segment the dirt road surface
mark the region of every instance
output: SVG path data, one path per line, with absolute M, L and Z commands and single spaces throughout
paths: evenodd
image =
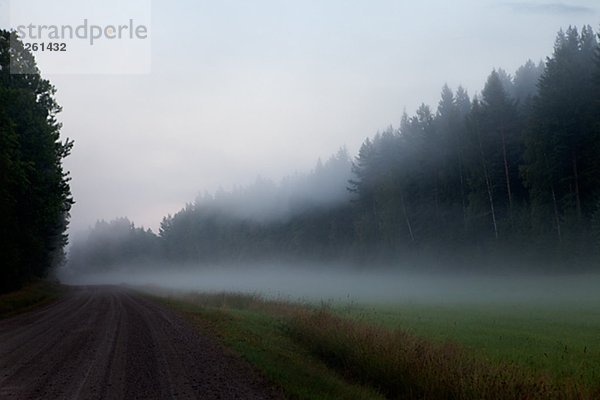
M 280 397 L 247 363 L 217 345 L 213 339 L 204 336 L 173 312 L 161 305 L 118 287 L 73 288 L 61 301 L 30 313 L 0 321 L 0 399 L 272 399 Z

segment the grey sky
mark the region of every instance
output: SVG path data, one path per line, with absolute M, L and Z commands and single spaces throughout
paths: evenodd
M 441 86 L 446 82 L 453 88 L 462 83 L 471 94 L 480 89 L 491 68 L 502 67 L 511 72 L 529 58 L 537 61 L 550 54 L 557 29 L 573 25 L 591 24 L 596 29 L 600 22 L 597 1 L 544 2 L 466 1 L 338 1 L 156 1 L 152 4 L 152 74 L 146 75 L 47 75 L 59 90 L 57 96 L 62 107 L 63 136 L 75 139 L 74 154 L 65 162 L 73 177 L 72 188 L 77 203 L 72 211 L 72 231 L 84 229 L 98 219 L 128 216 L 139 224 L 156 228 L 164 214 L 175 212 L 202 191 L 252 182 L 258 175 L 276 180 L 292 171 L 310 169 L 318 157 L 327 157 L 345 144 L 353 155 L 364 139 L 391 124 L 397 125 L 404 107 L 411 114 L 421 102 L 436 106 Z M 7 27 L 6 0 L 0 0 L 0 26 Z
M 574 5 L 563 3 L 546 3 L 524 2 L 513 2 L 509 3 L 505 3 L 505 5 L 511 8 L 518 13 L 523 13 L 544 14 L 542 13 L 563 15 L 564 14 L 589 14 L 595 12 L 594 8 L 581 5 Z

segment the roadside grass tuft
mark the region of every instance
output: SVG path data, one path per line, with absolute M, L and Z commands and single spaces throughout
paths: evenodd
M 64 289 L 60 284 L 43 280 L 39 281 L 33 282 L 16 291 L 0 295 L 0 319 L 6 318 L 14 315 L 32 310 L 32 309 L 49 303 L 57 299 Z

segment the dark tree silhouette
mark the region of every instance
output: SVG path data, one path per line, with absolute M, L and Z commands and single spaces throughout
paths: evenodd
M 61 141 L 59 136 L 60 126 L 55 116 L 62 110 L 54 100 L 55 89 L 48 81 L 41 78 L 33 57 L 23 46 L 14 33 L 0 30 L 0 214 L 2 218 L 0 238 L 0 291 L 7 291 L 18 287 L 29 279 L 46 276 L 51 267 L 63 261 L 63 249 L 67 240 L 65 233 L 67 227 L 70 208 L 73 202 L 70 192 L 68 174 L 63 170 L 62 161 L 71 151 L 72 141 Z M 11 74 L 11 68 L 36 72 L 29 74 Z

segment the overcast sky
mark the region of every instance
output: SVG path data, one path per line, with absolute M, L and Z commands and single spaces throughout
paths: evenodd
M 72 175 L 72 189 L 76 202 L 72 212 L 71 232 L 81 231 L 98 220 L 127 215 L 138 224 L 156 229 L 163 215 L 175 212 L 201 192 L 253 182 L 258 175 L 276 180 L 287 174 L 312 168 L 318 157 L 326 158 L 344 144 L 354 155 L 364 139 L 391 124 L 397 126 L 404 108 L 411 114 L 421 102 L 436 106 L 442 85 L 447 82 L 454 90 L 460 83 L 472 94 L 480 89 L 492 68 L 501 67 L 512 73 L 529 58 L 538 61 L 550 54 L 556 33 L 562 26 L 590 24 L 596 29 L 600 24 L 598 0 L 564 2 L 467 0 L 411 1 L 390 0 L 204 1 L 152 1 L 150 34 L 151 40 L 151 74 L 121 75 L 59 74 L 46 76 L 58 88 L 57 99 L 64 109 L 59 118 L 64 125 L 61 135 L 75 139 L 74 151 L 65 163 Z M 10 26 L 6 13 L 7 0 L 0 0 L 0 27 Z M 56 7 L 57 3 L 45 1 L 43 7 Z

